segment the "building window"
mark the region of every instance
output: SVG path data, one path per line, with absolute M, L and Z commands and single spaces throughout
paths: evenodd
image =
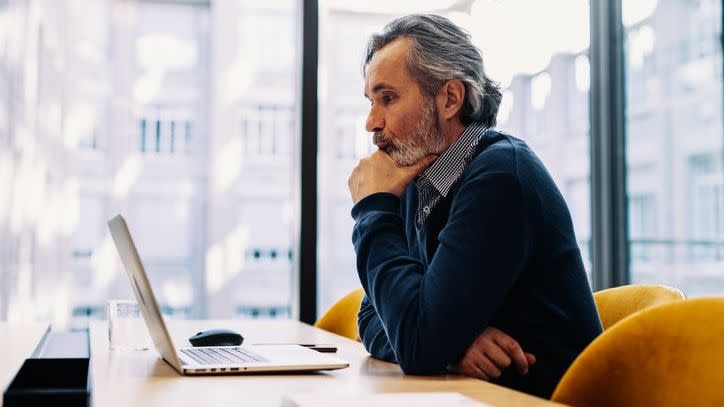
M 656 202 L 654 194 L 641 194 L 629 196 L 628 214 L 629 220 L 629 231 L 631 242 L 631 253 L 632 261 L 637 262 L 644 262 L 651 259 L 653 246 L 656 244 L 653 240 L 657 234 L 656 221 Z
M 192 119 L 190 113 L 184 109 L 162 108 L 157 108 L 148 110 L 138 118 L 139 128 L 139 152 L 146 153 L 168 155 L 190 154 L 192 137 L 191 131 L 192 127 Z
M 356 161 L 368 155 L 376 148 L 372 142 L 371 134 L 365 131 L 366 112 L 356 111 L 338 111 L 334 117 L 334 126 L 335 142 L 334 146 L 335 158 L 339 160 L 347 160 Z
M 87 150 L 98 150 L 98 146 L 99 132 L 95 126 L 87 135 L 79 140 L 79 148 Z
M 291 106 L 277 105 L 261 105 L 242 106 L 240 114 L 241 118 L 240 125 L 243 148 L 247 157 L 255 159 L 288 159 L 291 154 L 291 144 L 293 137 L 293 116 L 294 112 Z
M 692 246 L 689 251 L 689 255 L 693 261 L 703 262 L 720 261 L 724 260 L 724 173 L 722 169 L 722 159 L 720 155 L 707 154 L 694 156 L 689 159 L 689 167 L 691 191 L 691 197 L 689 211 L 691 221 L 689 234 Z

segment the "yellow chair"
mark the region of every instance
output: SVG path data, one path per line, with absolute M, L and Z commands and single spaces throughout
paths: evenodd
M 360 340 L 359 335 L 357 321 L 357 316 L 364 294 L 364 290 L 360 288 L 349 293 L 340 299 L 327 310 L 322 317 L 317 320 L 314 326 L 339 335 L 358 341 Z
M 616 406 L 724 406 L 724 367 L 724 297 L 712 298 L 700 298 L 672 302 L 649 308 L 624 319 L 594 340 L 573 363 L 561 380 L 553 394 L 551 400 L 577 407 Z
M 662 285 L 656 285 L 640 284 L 638 285 L 628 285 L 607 289 L 594 293 L 594 298 L 604 330 L 605 330 L 622 319 L 636 312 L 650 307 L 656 305 L 666 303 L 672 301 L 682 300 L 686 298 L 682 292 L 676 289 Z

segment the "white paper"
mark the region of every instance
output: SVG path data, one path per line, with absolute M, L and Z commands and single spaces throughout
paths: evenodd
M 403 393 L 347 394 L 333 394 L 311 393 L 288 396 L 283 399 L 282 407 L 336 407 L 340 406 L 349 407 L 398 407 L 402 406 L 431 407 L 445 406 L 456 407 L 492 407 L 491 405 L 474 400 L 460 393 L 452 392 L 409 392 Z

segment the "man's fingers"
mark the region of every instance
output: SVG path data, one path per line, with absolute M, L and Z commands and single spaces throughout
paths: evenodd
M 467 350 L 465 355 L 459 364 L 461 366 L 465 366 L 468 375 L 479 377 L 481 372 L 488 378 L 495 379 L 499 378 L 503 370 L 509 368 L 511 364 L 515 364 L 517 372 L 522 375 L 528 374 L 529 367 L 535 364 L 536 360 L 535 356 L 529 353 L 524 353 L 518 342 L 503 332 L 493 327 L 487 327 L 473 342 Z
M 485 373 L 489 378 L 493 378 L 495 379 L 499 378 L 501 374 L 501 370 L 491 361 L 483 354 L 481 353 L 477 355 L 477 357 L 473 359 L 473 363 Z
M 486 346 L 483 352 L 497 367 L 501 369 L 505 369 L 509 367 L 512 362 L 510 357 L 507 354 L 498 344 L 491 340 L 489 346 Z
M 497 334 L 493 337 L 495 341 L 510 357 L 516 366 L 519 373 L 524 375 L 528 373 L 528 361 L 522 349 L 518 343 L 510 337 L 499 330 Z
M 468 362 L 459 365 L 458 368 L 461 373 L 467 376 L 474 377 L 484 381 L 490 381 L 490 379 L 485 373 L 485 372 L 473 363 Z

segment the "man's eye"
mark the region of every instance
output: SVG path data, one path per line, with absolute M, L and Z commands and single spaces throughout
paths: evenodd
M 384 103 L 387 103 L 391 102 L 394 97 L 395 96 L 390 95 L 386 95 L 382 97 Z

